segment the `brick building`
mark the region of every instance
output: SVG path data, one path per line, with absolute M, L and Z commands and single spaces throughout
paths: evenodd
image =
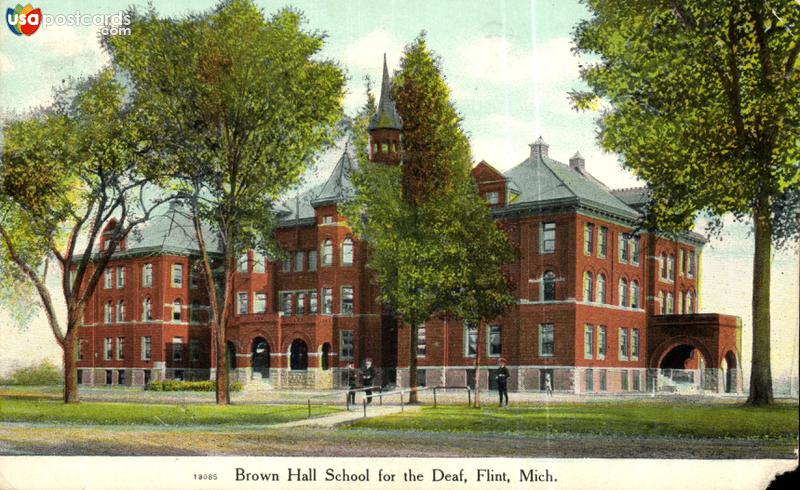
M 480 192 L 519 253 L 515 262 L 507 267 L 515 283 L 516 303 L 506 315 L 481 325 L 466 325 L 457 318 L 436 317 L 420 328 L 416 345 L 420 385 L 471 385 L 476 353 L 480 349 L 482 388 L 493 386 L 493 368 L 501 356 L 508 360 L 510 390 L 541 390 L 548 376 L 557 392 L 642 391 L 670 386 L 717 391 L 741 391 L 739 318 L 698 312 L 703 236 L 689 231 L 676 235 L 636 229 L 646 197 L 642 189 L 612 190 L 589 174 L 579 152 L 566 164 L 551 159 L 542 137 L 530 145 L 530 157 L 504 173 L 482 160 L 472 171 Z M 228 335 L 229 368 L 240 381 L 278 387 L 330 388 L 341 385 L 342 368 L 351 362 L 359 366 L 368 357 L 380 371 L 380 384 L 407 385 L 409 333 L 377 300 L 379 290 L 366 266 L 367 247 L 353 236 L 338 207 L 354 190 L 349 178 L 356 160 L 346 144 L 326 181 L 278 205 L 275 237 L 287 255 L 273 262 L 252 251 L 240 258 L 233 288 L 234 304 Z M 155 378 L 207 378 L 213 374 L 205 290 L 194 268 L 197 250 L 190 221 L 178 209 L 173 208 L 135 233 L 111 260 L 104 280 L 88 307 L 81 333 L 81 383 L 139 385 Z M 391 99 L 388 72 L 385 65 L 379 110 L 370 122 L 370 160 L 389 165 L 402 164 L 402 122 Z M 477 345 L 478 329 L 485 329 Z

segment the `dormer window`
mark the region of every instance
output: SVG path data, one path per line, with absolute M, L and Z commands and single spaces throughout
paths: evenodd
M 488 204 L 491 205 L 495 205 L 499 204 L 499 192 L 494 191 L 492 192 L 488 192 L 485 194 L 485 198 Z

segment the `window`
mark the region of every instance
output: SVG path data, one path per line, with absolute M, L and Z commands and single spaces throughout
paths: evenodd
M 608 228 L 604 226 L 600 228 L 598 238 L 598 248 L 597 253 L 598 257 L 603 258 L 607 256 L 608 229 Z
M 624 369 L 620 371 L 621 391 L 628 391 L 629 389 L 629 379 L 628 370 Z
M 332 215 L 328 215 L 323 217 L 323 224 L 331 224 L 335 221 L 334 220 Z
M 281 292 L 280 312 L 285 315 L 290 315 L 291 313 L 293 297 L 292 299 L 292 293 L 286 292 L 282 293 Z
M 599 303 L 606 303 L 606 282 L 604 274 L 599 274 L 597 278 L 596 295 L 596 301 Z
M 305 306 L 306 294 L 304 293 L 298 293 L 297 296 L 295 315 L 304 315 L 305 313 Z
M 143 313 L 142 317 L 144 321 L 149 321 L 153 319 L 152 312 L 152 302 L 150 298 L 145 298 L 143 302 Z
M 123 360 L 124 358 L 124 349 L 125 341 L 124 337 L 117 337 L 116 342 L 116 359 L 119 360 Z
M 542 253 L 551 253 L 555 252 L 556 240 L 556 224 L 553 222 L 547 222 L 542 224 L 541 230 L 540 251 Z
M 258 252 L 254 252 L 253 265 L 253 272 L 262 273 L 266 272 L 266 259 L 264 255 Z
M 502 350 L 501 325 L 489 325 L 488 344 L 488 355 L 491 357 L 497 357 L 501 356 Z
M 241 315 L 245 315 L 249 313 L 249 294 L 246 292 L 237 292 L 237 314 Z
M 673 314 L 674 312 L 674 301 L 673 294 L 671 293 L 667 293 L 666 298 L 666 313 L 669 314 Z
M 594 301 L 593 289 L 594 287 L 594 282 L 592 273 L 586 270 L 583 275 L 583 302 L 590 302 Z
M 539 326 L 539 355 L 542 357 L 552 357 L 554 354 L 554 328 L 553 324 L 543 324 Z
M 172 287 L 176 287 L 178 288 L 183 286 L 183 266 L 180 264 L 173 264 L 172 269 Z
M 353 288 L 350 286 L 343 286 L 341 290 L 341 306 L 340 313 L 346 315 L 353 315 Z
M 190 339 L 190 356 L 192 361 L 200 361 L 200 341 L 197 339 Z
M 113 370 L 107 370 L 105 371 L 106 377 L 106 384 L 108 385 L 112 385 L 113 383 Z
M 384 153 L 388 153 L 388 149 L 389 149 L 388 143 L 382 143 L 380 144 L 381 148 L 381 152 Z
M 600 326 L 598 329 L 597 352 L 597 359 L 605 359 L 607 342 L 607 328 L 604 326 Z
M 248 267 L 248 254 L 249 253 L 245 252 L 240 255 L 240 256 L 238 260 L 238 271 L 241 272 L 248 272 L 249 268 Z
M 77 372 L 77 383 L 78 385 L 82 385 L 83 383 L 83 371 L 82 369 L 78 369 Z
M 543 276 L 542 281 L 542 301 L 554 301 L 556 294 L 556 278 L 555 274 L 551 271 L 546 271 Z
M 200 304 L 198 301 L 193 301 L 190 308 L 190 321 L 193 322 L 199 322 L 199 318 Z
M 487 204 L 491 205 L 495 205 L 499 204 L 499 192 L 494 191 L 490 192 L 486 192 L 485 197 Z
M 153 268 L 152 264 L 145 264 L 143 267 L 142 286 L 147 288 L 152 287 L 153 275 Z
M 619 305 L 623 307 L 629 307 L 628 284 L 624 278 L 619 280 Z
M 629 249 L 630 243 L 623 232 L 618 233 L 619 257 L 619 262 L 625 263 L 629 261 L 630 257 L 630 251 Z
M 688 269 L 687 276 L 691 278 L 695 276 L 696 268 L 696 258 L 695 253 L 694 251 L 690 251 L 688 255 L 689 256 L 688 261 L 688 266 L 687 264 Z
M 631 263 L 635 265 L 639 265 L 640 249 L 640 241 L 639 237 L 635 237 L 631 239 L 632 248 L 631 257 Z
M 353 264 L 353 242 L 352 238 L 348 237 L 343 240 L 342 246 L 342 265 L 348 266 Z
M 675 276 L 675 259 L 674 255 L 670 255 L 668 259 L 667 266 L 667 278 L 670 280 L 674 280 Z
M 424 357 L 426 353 L 426 329 L 424 324 L 417 326 L 416 333 L 416 357 Z
M 681 314 L 685 313 L 684 304 L 685 292 L 681 290 L 678 294 L 678 301 L 677 314 Z
M 600 369 L 599 372 L 599 390 L 602 391 L 606 391 L 607 389 L 607 370 L 605 369 Z
M 666 305 L 665 296 L 663 291 L 660 291 L 659 294 L 660 314 L 663 314 L 662 315 L 666 313 Z
M 286 273 L 291 272 L 292 261 L 290 257 L 288 256 L 287 256 L 283 259 L 282 264 L 282 272 Z
M 636 391 L 640 391 L 641 389 L 641 380 L 640 373 L 637 371 L 633 371 L 632 375 L 633 381 L 633 390 Z
M 310 293 L 309 304 L 309 313 L 314 314 L 318 313 L 318 294 L 315 290 Z
M 594 248 L 594 224 L 590 223 L 586 223 L 584 227 L 584 251 L 585 255 L 591 256 L 593 252 Z
M 333 247 L 332 240 L 328 239 L 323 241 L 322 254 L 322 266 L 328 266 L 332 265 L 333 253 Z
M 113 305 L 112 301 L 108 300 L 104 306 L 104 323 L 109 324 L 113 323 Z
M 633 280 L 630 286 L 630 306 L 633 308 L 639 308 L 639 286 L 637 281 Z
M 477 354 L 477 348 L 478 326 L 476 323 L 464 321 L 464 357 L 475 357 Z
M 200 276 L 203 270 L 200 261 L 194 261 L 190 266 L 189 270 L 190 284 L 190 288 L 195 289 L 199 287 L 199 282 Z
M 634 360 L 638 360 L 639 356 L 639 329 L 633 329 L 631 336 L 631 358 Z
M 683 276 L 685 274 L 686 268 L 686 264 L 685 262 L 686 256 L 683 249 L 679 249 L 678 262 L 679 272 L 679 276 Z
M 141 339 L 141 360 L 148 361 L 151 359 L 151 336 L 142 336 Z
M 341 330 L 340 333 L 340 357 L 344 359 L 353 359 L 354 354 L 353 330 Z
M 332 300 L 333 302 L 332 293 L 332 288 L 322 288 L 322 298 L 323 314 L 332 314 Z
M 586 369 L 585 374 L 584 373 L 585 378 L 586 392 L 590 392 L 594 391 L 594 382 L 593 369 Z M 603 381 L 603 377 L 601 375 L 601 382 Z
M 685 309 L 687 314 L 691 314 L 694 313 L 695 304 L 694 297 L 693 293 L 689 290 L 686 295 L 686 304 Z
M 619 360 L 627 360 L 628 358 L 629 346 L 628 329 L 624 328 L 620 328 L 619 331 L 620 336 L 619 339 Z
M 104 272 L 104 289 L 110 289 L 112 288 L 113 276 L 113 272 L 111 268 L 107 268 Z
M 592 359 L 594 351 L 594 327 L 591 325 L 586 325 L 584 331 L 584 359 Z
M 172 322 L 181 322 L 181 315 L 182 303 L 180 299 L 174 299 L 172 307 Z
M 113 351 L 112 342 L 112 338 L 108 337 L 104 339 L 104 360 L 111 360 L 113 354 L 112 349 Z
M 303 271 L 304 266 L 305 254 L 303 251 L 298 251 L 295 253 L 294 270 L 295 272 L 299 272 Z
M 660 274 L 661 279 L 667 279 L 668 275 L 667 268 L 667 258 L 666 254 L 662 254 L 659 258 L 659 262 Z
M 266 310 L 266 293 L 260 293 L 258 292 L 254 294 L 254 313 L 264 313 Z
M 120 323 L 125 321 L 125 304 L 124 300 L 120 300 L 117 305 L 117 322 Z
M 317 252 L 314 250 L 310 250 L 312 251 L 308 251 L 308 270 L 311 271 L 316 271 L 317 269 Z
M 117 267 L 117 275 L 116 286 L 119 290 L 120 289 L 124 288 L 125 278 L 125 268 L 120 266 L 121 267 Z
M 183 341 L 181 337 L 174 337 L 172 344 L 172 361 L 183 361 Z

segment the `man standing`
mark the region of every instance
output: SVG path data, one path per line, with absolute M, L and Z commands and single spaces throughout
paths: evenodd
M 372 393 L 371 387 L 373 386 L 374 378 L 374 369 L 372 366 L 372 361 L 369 357 L 365 361 L 365 366 L 362 373 L 362 378 L 363 386 L 365 390 L 366 399 L 368 404 L 371 403 L 372 399 L 371 395 Z
M 545 375 L 545 386 L 546 396 L 550 397 L 553 393 L 552 387 L 552 383 L 549 372 Z
M 357 384 L 356 382 L 357 378 L 353 363 L 348 363 L 346 370 L 347 380 L 349 389 L 348 394 L 348 405 L 355 405 L 356 391 Z
M 500 407 L 504 406 L 504 397 L 505 399 L 505 406 L 508 406 L 508 400 L 507 381 L 509 376 L 509 372 L 506 366 L 506 360 L 502 357 L 499 361 L 499 367 L 497 371 L 497 384 L 498 388 L 499 398 Z

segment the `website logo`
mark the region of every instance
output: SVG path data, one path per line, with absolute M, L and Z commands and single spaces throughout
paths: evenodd
M 39 8 L 34 9 L 30 4 L 23 6 L 18 4 L 14 9 L 8 8 L 6 12 L 6 18 L 7 24 L 12 33 L 19 36 L 24 35 L 29 36 L 35 33 L 39 28 L 42 23 L 42 14 Z

